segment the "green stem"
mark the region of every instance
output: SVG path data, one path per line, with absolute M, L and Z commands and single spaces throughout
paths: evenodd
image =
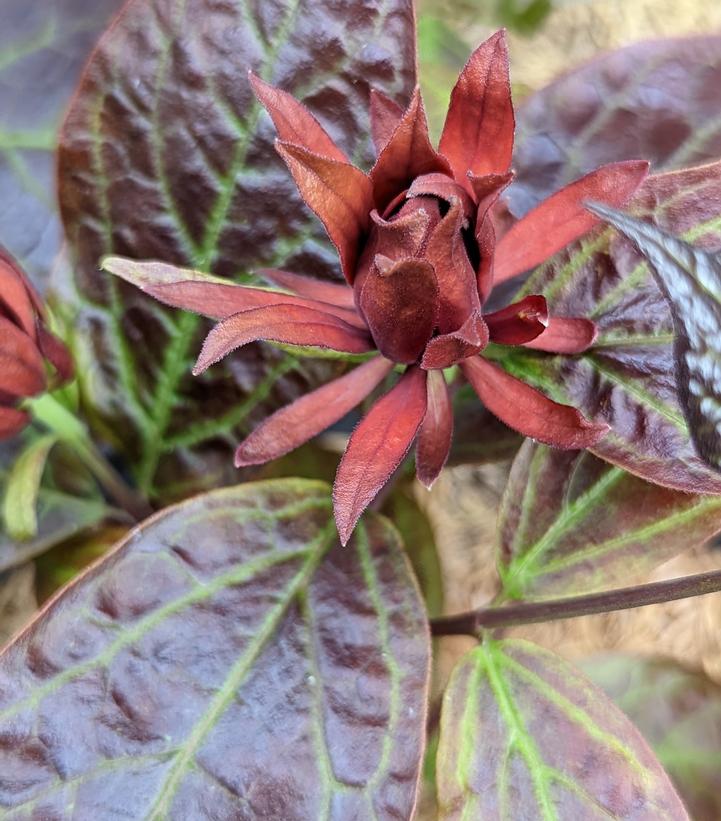
M 452 616 L 438 618 L 431 621 L 432 635 L 467 635 L 478 637 L 484 630 L 565 619 L 639 607 L 717 592 L 721 591 L 721 570 L 718 570 L 675 579 L 596 593 L 540 602 L 521 603 L 500 607 L 487 607 Z
M 57 435 L 58 439 L 71 448 L 85 465 L 114 503 L 124 510 L 136 521 L 142 521 L 154 512 L 147 501 L 125 482 L 121 475 L 106 459 L 90 438 L 87 429 L 78 419 L 51 394 L 45 394 L 36 398 L 28 400 L 25 405 L 35 419 Z

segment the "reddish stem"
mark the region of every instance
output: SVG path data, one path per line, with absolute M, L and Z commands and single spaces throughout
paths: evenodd
M 465 635 L 478 636 L 483 630 L 571 618 L 633 608 L 721 591 L 721 569 L 671 580 L 548 601 L 523 603 L 499 607 L 487 607 L 452 616 L 438 618 L 431 621 L 432 635 Z

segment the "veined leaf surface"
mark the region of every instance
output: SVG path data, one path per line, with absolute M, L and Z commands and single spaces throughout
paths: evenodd
M 0 804 L 6 818 L 66 817 L 69 806 L 77 816 L 101 819 L 293 819 L 408 818 L 412 815 L 424 744 L 430 641 L 422 602 L 396 533 L 385 520 L 369 515 L 345 550 L 338 544 L 327 484 L 298 480 L 275 480 L 211 492 L 160 513 L 133 531 L 114 551 L 63 591 L 0 657 Z
M 721 814 L 721 688 L 701 671 L 688 670 L 672 659 L 638 657 L 619 653 L 585 659 L 582 666 L 587 675 L 627 714 L 652 747 L 674 783 L 695 821 L 717 821 Z
M 555 400 L 578 407 L 586 416 L 607 422 L 612 430 L 591 450 L 597 455 L 649 481 L 687 492 L 721 493 L 721 478 L 697 457 L 677 395 L 673 351 L 674 330 L 670 310 L 645 261 L 629 241 L 609 227 L 601 227 L 536 270 L 520 290 L 516 298 L 531 293 L 543 293 L 553 314 L 561 316 L 586 316 L 598 323 L 598 337 L 592 348 L 580 356 L 551 356 L 515 348 L 505 353 L 502 363 L 510 372 L 538 386 Z M 667 231 L 708 248 L 721 248 L 721 163 L 650 177 L 631 201 L 628 211 Z
M 74 259 L 75 283 L 67 283 L 66 304 L 81 306 L 72 320 L 80 362 L 100 364 L 79 369 L 88 406 L 96 410 L 95 426 L 130 457 L 141 489 L 151 492 L 179 477 L 178 458 L 189 475 L 204 472 L 199 448 L 226 448 L 270 411 L 339 370 L 339 365 L 296 358 L 267 345 L 251 346 L 198 380 L 189 375 L 202 338 L 198 317 L 166 310 L 97 269 L 100 258 L 111 253 L 138 259 L 155 259 L 240 280 L 257 267 L 283 267 L 317 276 L 338 277 L 338 262 L 318 222 L 300 200 L 291 177 L 274 149 L 275 130 L 253 95 L 247 79 L 248 70 L 294 94 L 311 109 L 346 153 L 362 164 L 369 161 L 368 93 L 370 84 L 404 102 L 415 83 L 414 13 L 411 0 L 389 0 L 381 4 L 360 0 L 309 0 L 219 3 L 208 0 L 131 0 L 101 41 L 86 70 L 62 131 L 59 158 L 61 211 Z
M 504 493 L 498 528 L 498 564 L 505 594 L 509 597 L 528 599 L 584 593 L 629 584 L 673 556 L 705 541 L 721 529 L 721 497 L 690 494 L 649 483 L 586 452 L 555 450 L 527 440 L 517 455 Z
M 688 817 L 669 780 L 643 738 L 621 711 L 579 672 L 554 654 L 524 641 L 486 642 L 465 655 L 456 667 L 444 697 L 437 765 L 438 793 L 441 819 L 538 819 L 542 821 L 593 821 L 597 819 L 633 819 L 637 821 L 687 821 Z

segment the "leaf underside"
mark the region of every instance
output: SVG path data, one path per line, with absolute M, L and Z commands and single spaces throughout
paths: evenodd
M 472 650 L 457 665 L 444 698 L 437 764 L 438 793 L 441 819 L 538 819 L 542 821 L 589 821 L 612 818 L 639 821 L 685 821 L 688 817 L 666 774 L 637 730 L 603 693 L 566 662 L 549 652 L 524 641 L 488 642 Z
M 189 375 L 204 330 L 195 316 L 169 311 L 96 269 L 101 256 L 112 253 L 185 265 L 243 281 L 255 267 L 283 267 L 321 277 L 338 278 L 337 259 L 318 223 L 300 201 L 288 171 L 273 150 L 274 128 L 253 96 L 247 80 L 247 69 L 292 93 L 309 107 L 348 155 L 362 164 L 370 162 L 367 105 L 370 84 L 402 102 L 414 86 L 413 10 L 411 0 L 391 0 L 381 5 L 355 0 L 336 3 L 313 0 L 219 3 L 208 0 L 137 0 L 129 4 L 93 55 L 63 128 L 59 154 L 61 212 L 74 259 L 75 281 L 65 283 L 65 303 L 80 306 L 73 322 L 81 358 L 101 365 L 82 385 L 89 404 L 96 409 L 95 426 L 131 459 L 139 485 L 149 493 L 176 479 L 208 471 L 199 450 L 223 452 L 271 410 L 294 399 L 309 387 L 339 372 L 339 365 L 298 358 L 267 345 L 249 347 L 197 380 Z
M 66 817 L 67 808 L 80 817 L 111 819 L 292 819 L 409 818 L 412 812 L 423 749 L 430 642 L 422 603 L 395 531 L 381 518 L 368 516 L 347 549 L 339 546 L 331 513 L 329 487 L 321 482 L 278 480 L 215 491 L 164 511 L 134 531 L 109 556 L 65 590 L 0 657 L 0 804 L 6 818 Z

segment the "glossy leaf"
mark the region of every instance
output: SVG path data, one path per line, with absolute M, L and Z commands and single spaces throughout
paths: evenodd
M 674 353 L 678 394 L 698 454 L 712 467 L 721 470 L 721 376 L 717 364 L 721 356 L 721 262 L 717 254 L 710 254 L 639 220 L 595 203 L 592 210 L 630 239 L 647 259 L 656 278 L 670 305 L 675 330 Z
M 584 317 L 595 321 L 599 335 L 590 349 L 579 356 L 557 357 L 520 349 L 504 350 L 503 366 L 510 373 L 535 385 L 557 401 L 576 406 L 587 416 L 607 421 L 612 430 L 592 449 L 595 454 L 647 480 L 688 492 L 721 493 L 721 478 L 696 456 L 678 399 L 674 374 L 673 342 L 674 332 L 670 311 L 642 256 L 609 226 L 597 230 L 535 271 L 515 298 L 538 292 L 546 297 L 551 315 Z M 629 204 L 629 211 L 666 231 L 708 248 L 721 247 L 721 163 L 650 177 Z
M 0 743 L 3 759 L 0 794 L 5 813 L 56 816 L 72 802 L 75 814 L 93 817 L 200 819 L 241 817 L 287 819 L 373 817 L 411 817 L 423 750 L 429 643 L 422 603 L 395 532 L 384 520 L 369 516 L 347 550 L 337 545 L 328 486 L 317 482 L 282 480 L 215 491 L 166 510 L 139 527 L 102 562 L 66 589 L 0 657 Z
M 463 657 L 455 669 L 444 697 L 437 763 L 439 819 L 491 818 L 566 821 L 605 819 L 644 821 L 687 821 L 688 817 L 668 778 L 641 735 L 619 709 L 580 673 L 553 653 L 524 641 L 485 642 Z
M 234 444 L 263 416 L 340 371 L 339 366 L 299 359 L 269 346 L 250 346 L 198 381 L 189 374 L 204 334 L 198 318 L 168 311 L 97 270 L 98 261 L 107 254 L 160 261 L 238 279 L 259 266 L 277 266 L 338 281 L 337 256 L 311 212 L 302 204 L 291 176 L 274 148 L 275 128 L 255 98 L 247 78 L 247 69 L 303 102 L 348 156 L 370 165 L 368 105 L 370 84 L 404 103 L 415 85 L 414 18 L 411 0 L 393 0 L 379 8 L 357 0 L 340 4 L 324 0 L 217 3 L 206 0 L 138 0 L 127 5 L 92 57 L 64 126 L 59 155 L 61 205 L 76 279 L 63 290 L 67 305 L 78 309 L 72 320 L 82 358 L 101 362 L 92 379 L 82 380 L 85 404 L 95 409 L 94 427 L 129 457 L 142 489 L 159 492 L 165 483 L 205 472 L 204 457 Z
M 515 459 L 504 495 L 499 519 L 497 557 L 505 594 L 511 598 L 535 599 L 566 594 L 578 594 L 630 584 L 678 553 L 705 542 L 721 529 L 721 497 L 693 495 L 655 485 L 638 478 L 585 452 L 563 452 L 526 441 Z
M 689 670 L 671 659 L 638 657 L 620 654 L 610 654 L 584 660 L 582 668 L 629 717 L 651 746 L 671 778 L 695 821 L 716 821 L 721 815 L 721 770 L 719 766 L 721 730 L 721 687 L 700 671 Z
M 717 116 L 721 102 L 721 37 L 713 36 L 662 39 L 639 43 L 605 54 L 565 74 L 561 78 L 528 97 L 516 112 L 518 126 L 514 157 L 517 180 L 508 195 L 513 213 L 519 217 L 567 183 L 606 163 L 640 158 L 650 160 L 653 173 L 714 161 L 721 155 L 721 125 Z
M 92 47 L 112 15 L 121 6 L 121 0 L 95 0 L 90 4 L 82 0 L 54 0 L 50 3 L 28 3 L 23 0 L 3 0 L 0 32 L 0 238 L 40 287 L 45 285 L 54 259 L 62 244 L 62 231 L 55 202 L 54 155 L 58 125 Z

